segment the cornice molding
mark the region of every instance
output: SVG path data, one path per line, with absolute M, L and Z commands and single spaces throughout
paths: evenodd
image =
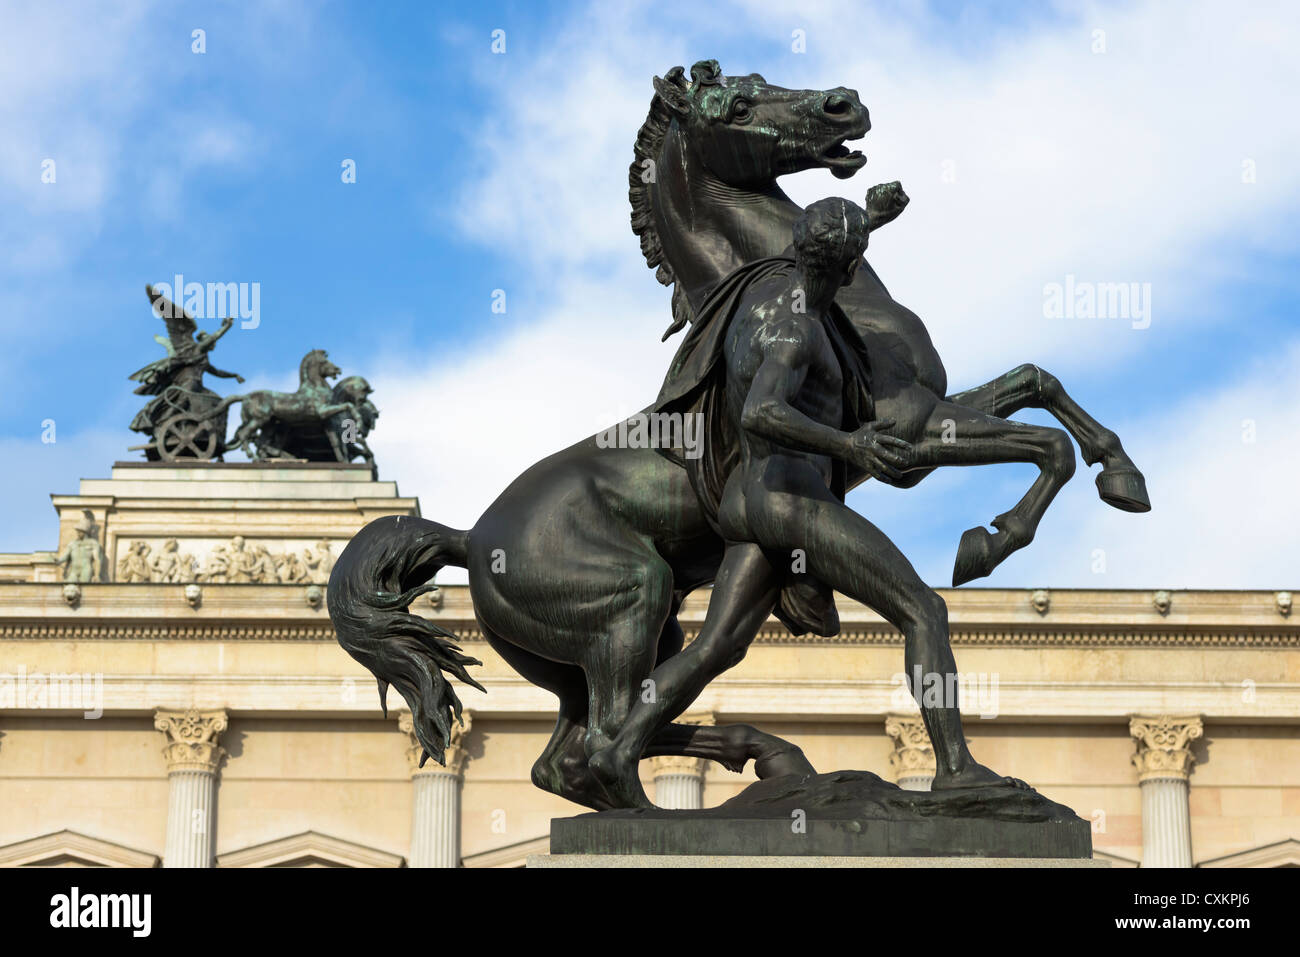
M 335 634 L 323 610 L 306 621 L 258 622 L 227 618 L 185 621 L 201 617 L 187 608 L 185 614 L 140 621 L 96 619 L 92 614 L 17 621 L 0 619 L 0 641 L 112 641 L 335 642 Z M 952 645 L 971 647 L 1076 648 L 1236 648 L 1247 650 L 1300 649 L 1300 630 L 1275 628 L 1205 629 L 1182 627 L 1165 631 L 1150 629 L 952 629 Z M 830 639 L 812 635 L 792 636 L 777 627 L 765 627 L 756 640 L 756 644 L 781 646 L 902 647 L 901 634 L 887 626 L 872 629 L 848 628 Z M 429 616 L 454 633 L 459 641 L 473 644 L 485 641 L 476 624 L 449 621 L 443 616 Z M 305 607 L 300 586 L 294 588 L 292 608 Z M 210 586 L 204 586 L 204 611 L 211 610 Z M 698 635 L 698 629 L 686 630 L 688 643 Z M 288 600 L 279 609 L 289 608 Z

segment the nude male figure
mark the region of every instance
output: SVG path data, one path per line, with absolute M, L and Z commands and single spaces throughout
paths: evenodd
M 703 318 L 728 324 L 713 333 L 716 373 L 705 387 L 715 394 L 701 407 L 717 409 L 706 428 L 705 442 L 731 443 L 735 450 L 712 449 L 714 468 L 691 478 L 704 498 L 727 471 L 716 509 L 717 525 L 727 544 L 700 637 L 651 673 L 655 695 L 639 697 L 611 745 L 591 755 L 591 767 L 608 788 L 637 803 L 648 804 L 636 776 L 636 765 L 650 737 L 688 707 L 712 678 L 738 663 L 803 562 L 810 577 L 873 608 L 903 631 L 908 678 L 938 759 L 934 790 L 1003 784 L 1027 787 L 976 762 L 966 746 L 956 694 L 956 666 L 949 642 L 946 606 L 881 530 L 843 504 L 845 464 L 883 478 L 896 478 L 910 466 L 910 445 L 883 432 L 893 423 L 871 421 L 870 368 L 863 344 L 833 300 L 840 286 L 850 283 L 868 241 L 867 213 L 848 201 L 834 198 L 813 203 L 794 226 L 794 264 L 758 265 L 747 285 L 737 285 L 727 315 Z M 918 670 L 949 691 L 939 705 L 914 682 Z

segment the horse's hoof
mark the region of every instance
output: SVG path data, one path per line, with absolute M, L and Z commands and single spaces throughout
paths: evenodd
M 983 527 L 974 527 L 963 533 L 955 560 L 953 575 L 953 587 L 989 575 L 996 565 L 993 555 L 993 545 L 994 535 Z
M 614 747 L 610 745 L 593 753 L 588 760 L 588 766 L 594 781 L 605 795 L 610 806 L 615 808 L 654 807 L 641 786 L 636 763 L 626 766 L 617 759 Z
M 1105 468 L 1096 477 L 1096 483 L 1101 499 L 1108 504 L 1123 511 L 1138 513 L 1150 511 L 1151 507 L 1142 473 L 1135 468 Z
M 778 751 L 755 760 L 754 769 L 756 776 L 761 779 L 795 775 L 802 777 L 812 776 L 817 773 L 800 748 L 792 746 L 790 748 Z

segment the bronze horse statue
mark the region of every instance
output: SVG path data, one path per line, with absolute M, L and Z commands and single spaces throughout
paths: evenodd
M 325 431 L 337 461 L 347 461 L 335 428 L 328 427 L 333 418 L 346 415 L 359 424 L 362 414 L 352 396 L 336 396 L 337 390 L 327 381 L 340 375 L 342 371 L 329 359 L 325 350 L 316 349 L 307 353 L 300 362 L 299 387 L 294 393 L 261 390 L 227 397 L 206 414 L 205 418 L 217 415 L 236 402 L 241 403 L 241 424 L 226 447 L 239 446 L 251 459 L 298 458 L 293 449 L 296 434 L 303 429 Z
M 354 375 L 344 378 L 333 385 L 325 411 L 335 409 L 339 410 L 325 416 L 317 427 L 273 419 L 258 430 L 251 441 L 256 447 L 279 449 L 286 457 L 312 461 L 328 461 L 349 462 L 359 455 L 367 464 L 374 465 L 374 456 L 365 440 L 378 419 L 378 410 L 369 397 L 374 391 L 364 377 Z
M 461 703 L 442 672 L 476 687 L 453 633 L 407 610 L 442 566 L 468 568 L 471 595 L 484 638 L 519 675 L 557 695 L 560 709 L 553 736 L 531 771 L 535 785 L 595 809 L 649 804 L 636 780 L 611 780 L 592 769 L 592 757 L 609 750 L 651 670 L 681 650 L 684 636 L 675 616 L 686 594 L 715 579 L 724 546 L 681 466 L 655 449 L 607 447 L 593 436 L 538 462 L 516 479 L 467 532 L 419 518 L 382 517 L 363 528 L 342 553 L 332 573 L 327 599 L 340 644 L 378 678 L 381 703 L 391 682 L 408 704 L 425 756 L 441 760 Z M 852 89 L 790 90 L 770 85 L 761 76 L 725 77 L 712 60 L 656 78 L 649 114 L 638 135 L 629 177 L 633 227 L 648 263 L 673 290 L 673 333 L 686 325 L 714 287 L 743 264 L 784 252 L 801 209 L 777 187 L 779 175 L 827 167 L 839 178 L 851 177 L 866 161 L 845 145 L 870 129 L 867 111 Z M 996 535 L 976 527 L 963 535 L 954 571 L 954 584 L 987 574 L 1012 551 L 1028 544 L 1047 505 L 1075 468 L 1067 433 L 1001 419 L 1028 406 L 1047 408 L 1080 444 L 1085 461 L 1104 466 L 1096 482 L 1104 502 L 1135 512 L 1149 508 L 1140 474 L 1114 435 L 1085 413 L 1050 374 L 1026 364 L 978 388 L 946 397 L 947 375 L 921 320 L 892 299 L 865 259 L 836 299 L 870 351 L 877 417 L 894 420 L 893 433 L 928 450 L 894 485 L 910 488 L 937 466 L 1033 461 L 1042 473 L 1020 504 L 995 521 Z M 737 771 L 751 758 L 760 777 L 814 772 L 797 747 L 747 726 L 700 727 L 667 723 L 653 735 L 642 756 L 676 754 L 711 759 Z M 920 630 L 948 632 L 943 601 L 934 592 L 920 607 L 881 610 L 911 646 Z M 868 205 L 876 226 L 897 214 L 907 200 L 898 188 L 873 189 Z M 953 443 L 940 435 L 948 418 L 956 424 Z M 868 476 L 850 471 L 850 488 Z

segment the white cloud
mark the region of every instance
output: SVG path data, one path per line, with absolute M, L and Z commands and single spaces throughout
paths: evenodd
M 870 163 L 853 181 L 855 192 L 875 180 L 901 179 L 914 201 L 905 214 L 875 239 L 869 257 L 895 297 L 924 317 L 955 383 L 964 388 L 1027 359 L 1077 370 L 1157 348 L 1188 332 L 1185 313 L 1212 294 L 1221 269 L 1253 253 L 1246 242 L 1222 242 L 1230 235 L 1277 251 L 1297 249 L 1294 221 L 1300 202 L 1300 124 L 1294 119 L 1293 92 L 1300 84 L 1300 60 L 1281 52 L 1300 43 L 1300 8 L 1285 4 L 1247 11 L 1237 4 L 1202 2 L 1181 4 L 1091 5 L 1027 34 L 965 27 L 966 47 L 955 53 L 934 23 L 905 22 L 850 3 L 825 3 L 798 15 L 816 55 L 788 57 L 797 86 L 843 82 L 858 89 L 874 117 L 866 148 Z M 1123 320 L 1045 320 L 1042 287 L 1068 274 L 1089 282 L 1152 282 L 1155 321 L 1144 339 Z M 846 188 L 821 172 L 793 180 L 790 195 L 802 202 Z M 748 13 L 773 31 L 790 23 L 789 13 L 755 1 Z M 1259 182 L 1242 183 L 1242 162 L 1254 160 Z M 1092 53 L 1093 29 L 1105 29 L 1106 53 Z
M 722 63 L 724 70 L 761 72 L 785 86 L 854 86 L 873 112 L 866 171 L 845 184 L 817 171 L 783 181 L 801 203 L 831 192 L 859 197 L 872 182 L 901 178 L 914 200 L 911 209 L 874 240 L 871 260 L 896 297 L 926 318 L 957 388 L 973 384 L 1024 361 L 1037 361 L 1082 386 L 1089 373 L 1142 354 L 1158 362 L 1174 340 L 1197 333 L 1182 312 L 1214 299 L 1217 283 L 1250 274 L 1252 253 L 1294 251 L 1293 221 L 1300 203 L 1300 131 L 1289 102 L 1300 79 L 1300 18 L 1291 6 L 1246 15 L 1231 5 L 1087 7 L 1027 32 L 990 29 L 986 42 L 955 49 L 928 18 L 918 26 L 844 2 L 782 9 L 765 2 L 709 11 L 730 24 L 727 43 L 787 36 L 793 22 L 808 32 L 810 53 Z M 465 527 L 527 464 L 595 430 L 590 407 L 635 410 L 653 398 L 672 350 L 654 345 L 668 315 L 627 226 L 626 175 L 632 138 L 649 101 L 649 76 L 716 51 L 682 41 L 681 16 L 629 17 L 636 30 L 614 29 L 594 3 L 540 60 L 519 62 L 494 82 L 502 109 L 485 125 L 474 153 L 487 164 L 464 189 L 457 223 L 468 236 L 505 249 L 518 265 L 517 281 L 555 290 L 541 321 L 463 354 L 442 343 L 438 359 L 415 374 L 376 384 L 385 411 L 375 438 L 381 465 L 438 520 Z M 1049 584 L 1098 585 L 1090 570 L 1093 547 L 1108 548 L 1108 585 L 1246 586 L 1274 580 L 1292 548 L 1272 517 L 1294 513 L 1288 478 L 1296 465 L 1271 410 L 1300 406 L 1280 380 L 1243 380 L 1210 406 L 1201 397 L 1204 376 L 1189 375 L 1185 394 L 1158 397 L 1175 411 L 1112 425 L 1148 475 L 1156 511 L 1136 517 L 1102 506 L 1083 468 L 1050 512 L 1029 561 L 1013 559 L 986 584 L 1017 584 L 1029 573 Z M 1153 328 L 1137 333 L 1127 321 L 1042 319 L 1042 287 L 1070 273 L 1084 281 L 1153 283 Z M 974 523 L 965 478 L 943 473 L 908 495 L 907 511 L 965 512 L 962 527 Z M 1240 408 L 1256 409 L 1261 432 L 1255 447 L 1240 444 Z M 1259 182 L 1241 182 L 1242 160 L 1255 160 Z M 1107 53 L 1090 51 L 1097 25 L 1106 30 Z M 945 159 L 953 159 L 956 183 L 940 181 Z
M 120 146 L 117 124 L 135 107 L 139 93 L 138 79 L 146 69 L 143 58 L 131 43 L 151 4 L 139 2 L 118 4 L 111 15 L 99 17 L 71 17 L 54 6 L 6 4 L 3 29 L 0 35 L 0 196 L 28 211 L 86 213 L 102 204 Z M 41 162 L 46 159 L 56 160 L 56 184 L 41 182 Z M 138 71 L 128 68 L 135 57 L 141 58 Z
M 871 260 L 896 297 L 927 320 L 956 386 L 966 386 L 1028 359 L 1054 369 L 1084 396 L 1089 375 L 1134 355 L 1159 363 L 1173 341 L 1198 333 L 1183 313 L 1213 300 L 1220 282 L 1251 275 L 1251 255 L 1295 253 L 1294 221 L 1300 201 L 1300 132 L 1290 100 L 1300 83 L 1300 14 L 1290 5 L 1246 13 L 1228 4 L 1076 8 L 1026 31 L 962 26 L 962 47 L 919 5 L 906 20 L 847 2 L 779 5 L 642 3 L 630 10 L 591 3 L 540 47 L 512 42 L 511 54 L 476 66 L 498 105 L 465 152 L 468 181 L 450 208 L 460 234 L 505 252 L 515 264 L 508 284 L 540 305 L 534 322 L 499 316 L 500 335 L 470 348 L 442 341 L 432 361 L 401 360 L 371 376 L 383 413 L 373 441 L 384 473 L 421 498 L 426 516 L 466 526 L 530 463 L 649 402 L 676 344 L 657 343 L 668 318 L 667 296 L 644 267 L 628 222 L 626 179 L 633 137 L 649 103 L 651 75 L 720 52 L 710 37 L 771 54 L 720 58 L 727 71 L 759 71 L 785 86 L 854 86 L 872 111 L 868 169 L 846 183 L 817 171 L 783 183 L 801 203 L 831 192 L 859 198 L 872 182 L 902 178 L 914 204 L 873 242 Z M 1095 584 L 1087 560 L 1095 546 L 1109 550 L 1109 584 L 1247 585 L 1275 578 L 1291 547 L 1268 517 L 1294 515 L 1286 481 L 1298 464 L 1272 409 L 1296 408 L 1294 352 L 1253 378 L 1244 378 L 1211 403 L 1200 396 L 1204 376 L 1188 376 L 1185 394 L 1159 398 L 1175 411 L 1112 425 L 1149 476 L 1155 512 L 1128 516 L 1100 506 L 1083 470 L 1053 508 L 1027 563 L 1013 559 L 990 583 L 1018 582 L 1027 571 L 1051 584 Z M 133 47 L 148 3 L 108 19 L 72 23 L 56 13 L 7 13 L 0 53 L 0 193 L 23 210 L 59 213 L 20 237 L 1 227 L 10 267 L 28 272 L 65 260 L 121 183 L 110 174 L 153 64 Z M 175 209 L 194 164 L 247 162 L 256 133 L 235 117 L 169 118 L 149 134 L 164 140 L 186 126 L 185 153 L 150 179 L 145 208 Z M 1151 329 L 1138 333 L 1121 320 L 1043 320 L 1042 286 L 1071 273 L 1083 280 L 1152 282 L 1156 315 Z M 965 478 L 939 474 L 900 501 L 907 512 L 968 513 Z M 60 141 L 59 194 L 42 193 L 32 165 Z M 807 30 L 809 54 L 783 53 L 792 26 Z M 1240 418 L 1260 423 L 1255 446 L 1240 444 Z M 1094 28 L 1106 30 L 1107 53 L 1091 53 Z M 1242 161 L 1254 160 L 1259 182 L 1241 183 Z M 953 160 L 956 182 L 940 180 L 943 161 Z M 1231 450 L 1206 462 L 1201 447 Z M 269 15 L 303 16 L 293 4 Z
M 1300 588 L 1296 476 L 1300 474 L 1300 445 L 1296 441 L 1296 421 L 1300 414 L 1300 338 L 1296 337 L 1216 391 L 1199 390 L 1169 409 L 1118 424 L 1129 452 L 1145 473 L 1154 509 L 1145 515 L 1122 514 L 1099 503 L 1090 477 L 1080 470 L 1068 494 L 1054 505 L 1050 523 L 1031 547 L 1033 559 L 990 582 L 1027 584 L 1026 574 L 1039 583 L 1066 587 L 1241 588 Z M 1104 552 L 1105 572 L 1097 575 L 1092 568 L 1097 548 Z
M 442 356 L 424 369 L 369 375 L 382 414 L 370 441 L 384 479 L 396 479 L 403 494 L 419 496 L 424 516 L 454 527 L 469 528 L 509 482 L 535 462 L 634 413 L 653 400 L 674 347 L 656 345 L 664 324 L 666 294 L 658 305 L 627 294 L 609 296 L 606 287 L 580 283 L 569 287 L 551 319 L 534 327 L 515 327 L 480 349 Z M 463 581 L 461 573 L 450 569 L 440 580 Z M 637 277 L 624 273 L 624 288 L 632 288 Z

